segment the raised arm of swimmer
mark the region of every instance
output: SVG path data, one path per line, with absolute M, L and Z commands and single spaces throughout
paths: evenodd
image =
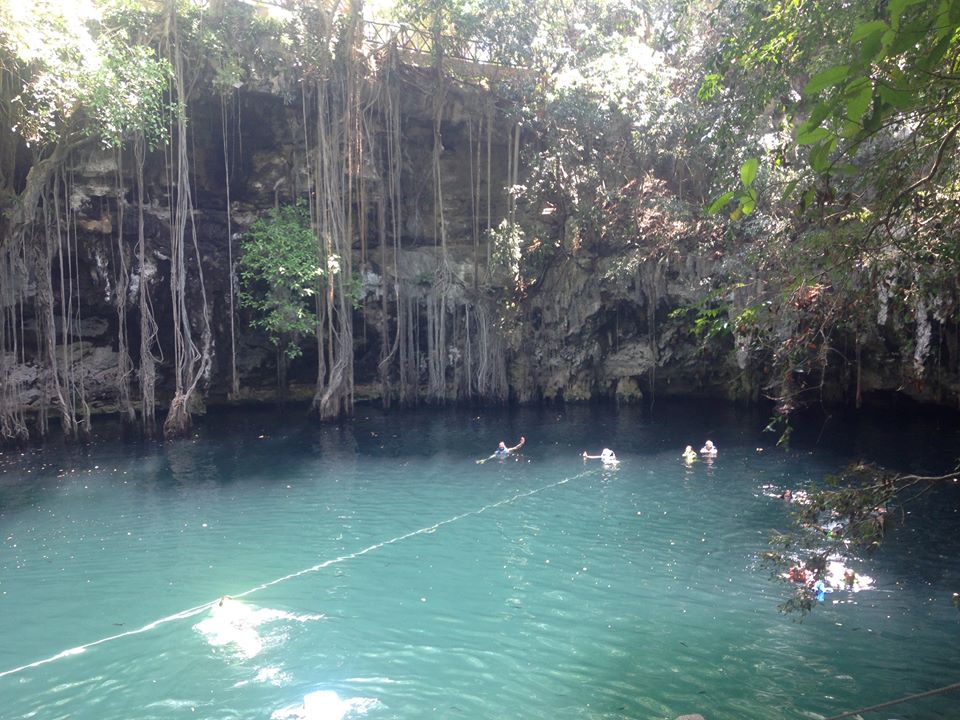
M 500 441 L 497 450 L 489 457 L 477 461 L 478 464 L 481 464 L 492 459 L 498 458 L 503 459 L 520 449 L 525 443 L 525 437 L 521 436 L 518 444 L 512 447 L 507 447 L 504 441 Z
M 521 436 L 518 444 L 512 447 L 508 448 L 505 447 L 505 444 L 502 440 L 499 445 L 498 452 L 501 450 L 505 450 L 505 454 L 509 454 L 514 452 L 520 449 L 525 443 L 525 437 Z

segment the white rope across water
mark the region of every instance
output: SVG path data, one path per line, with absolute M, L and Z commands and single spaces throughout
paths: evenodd
M 195 616 L 210 607 L 216 601 L 212 601 L 151 622 L 139 628 L 127 631 L 96 640 L 61 652 L 53 656 L 1 672 L 0 678 L 43 665 L 68 657 L 80 654 L 93 647 L 126 637 L 144 633 L 149 631 L 163 624 Z
M 367 547 L 361 550 L 341 556 L 267 582 L 231 597 L 240 598 L 289 580 L 324 569 L 330 566 L 354 559 L 389 545 L 395 544 L 412 537 L 433 532 L 442 527 L 468 517 L 478 515 L 488 510 L 512 503 L 519 500 L 583 477 L 596 471 L 588 470 L 578 475 L 555 482 L 545 486 L 516 495 L 482 507 L 476 510 L 468 511 L 428 526 Z
M 595 473 L 595 469 L 542 486 L 449 518 L 436 523 L 369 546 L 358 551 L 327 560 L 312 566 L 266 582 L 230 597 L 241 598 L 276 585 L 359 557 L 416 536 L 433 532 L 444 526 L 472 516 L 509 504 Z M 50 657 L 4 671 L 0 672 L 0 678 L 80 654 L 93 647 L 124 638 L 148 632 L 164 624 L 196 616 L 208 609 L 219 601 L 218 597 L 214 600 L 153 621 L 139 628 L 108 636 L 58 653 Z

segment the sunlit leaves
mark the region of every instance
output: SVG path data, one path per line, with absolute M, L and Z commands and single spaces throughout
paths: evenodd
M 826 69 L 814 75 L 806 85 L 804 89 L 804 93 L 810 95 L 815 94 L 823 90 L 840 84 L 849 76 L 850 70 L 850 65 L 838 65 Z
M 5 26 L 0 35 L 0 53 L 4 67 L 16 77 L 21 91 L 12 99 L 10 108 L 3 108 L 12 130 L 27 143 L 34 146 L 56 140 L 77 107 L 86 87 L 88 77 L 97 67 L 99 59 L 95 41 L 85 24 L 93 10 L 90 3 L 78 2 L 74 5 L 57 7 L 49 3 L 16 3 L 0 6 L 0 19 Z
M 750 187 L 753 183 L 757 176 L 759 165 L 759 160 L 755 156 L 746 160 L 742 165 L 740 169 L 740 176 L 743 186 Z
M 104 50 L 104 60 L 92 77 L 84 101 L 88 112 L 94 121 L 87 131 L 99 137 L 106 146 L 118 146 L 138 131 L 143 134 L 149 146 L 154 147 L 162 142 L 166 131 L 164 120 L 166 111 L 164 96 L 172 69 L 165 59 L 158 58 L 151 48 L 143 46 L 108 46 Z
M 697 93 L 697 97 L 702 101 L 709 100 L 717 93 L 721 86 L 722 75 L 716 73 L 710 73 L 704 76 L 702 83 Z
M 820 10 L 827 7 L 815 1 L 796 8 L 794 22 L 822 23 L 825 32 L 848 38 L 845 47 L 841 44 L 836 53 L 811 54 L 813 72 L 807 77 L 795 118 L 795 150 L 809 149 L 805 154 L 808 169 L 829 184 L 845 182 L 844 178 L 853 178 L 857 183 L 869 182 L 872 174 L 865 172 L 860 153 L 870 151 L 875 168 L 883 169 L 894 156 L 877 155 L 873 149 L 877 143 L 899 144 L 897 132 L 918 137 L 918 148 L 937 148 L 936 136 L 951 124 L 936 122 L 944 113 L 955 118 L 960 94 L 955 63 L 960 44 L 960 1 L 944 0 L 935 3 L 916 0 L 894 0 L 879 17 L 869 4 L 852 3 L 846 13 L 825 13 Z M 784 7 L 766 16 L 763 23 L 787 22 Z M 897 190 L 881 183 L 879 198 L 887 192 L 897 195 Z M 784 69 L 801 76 L 803 67 Z M 848 30 L 831 30 L 833 23 Z M 810 203 L 802 202 L 800 207 L 810 207 Z
M 171 68 L 148 45 L 132 43 L 120 27 L 106 27 L 94 3 L 79 0 L 74 4 L 20 3 L 2 18 L 8 25 L 0 36 L 0 49 L 21 84 L 21 92 L 14 97 L 7 111 L 13 120 L 11 129 L 28 144 L 35 146 L 54 142 L 70 132 L 99 137 L 107 145 L 118 145 L 137 131 L 142 132 L 152 146 L 158 144 L 163 135 L 164 93 Z
M 724 193 L 712 201 L 707 210 L 711 214 L 715 214 L 720 212 L 734 197 L 736 193 L 735 191 L 729 191 Z
M 738 210 L 744 215 L 748 215 L 752 213 L 756 207 L 757 201 L 757 194 L 755 189 L 749 188 L 742 198 Z
M 810 145 L 818 143 L 827 138 L 833 137 L 833 133 L 828 129 L 820 127 L 816 127 L 808 130 L 804 130 L 802 125 L 797 134 L 796 139 L 798 144 L 803 145 Z
M 848 98 L 846 103 L 847 111 L 847 119 L 854 123 L 858 123 L 870 105 L 873 95 L 873 87 L 869 78 L 865 77 L 861 77 L 849 84 L 846 89 L 845 97 Z
M 732 200 L 737 200 L 738 204 L 731 214 L 733 219 L 752 213 L 756 207 L 758 196 L 756 189 L 752 187 L 757 177 L 760 165 L 758 157 L 751 157 L 743 162 L 739 172 L 741 187 L 736 190 L 725 192 L 711 202 L 707 209 L 708 214 L 717 214 L 727 206 Z

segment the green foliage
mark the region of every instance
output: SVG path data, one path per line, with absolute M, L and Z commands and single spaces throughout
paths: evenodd
M 272 209 L 253 224 L 242 240 L 242 254 L 237 264 L 241 287 L 239 295 L 240 306 L 250 310 L 253 316 L 252 324 L 265 331 L 273 344 L 291 359 L 300 355 L 299 339 L 314 332 L 317 321 L 314 309 L 316 294 L 322 290 L 322 283 L 329 273 L 319 262 L 316 239 L 310 227 L 308 212 L 303 204 Z
M 758 324 L 763 308 L 759 306 L 746 307 L 738 313 L 730 302 L 724 297 L 732 291 L 740 289 L 742 285 L 724 288 L 708 293 L 696 304 L 674 309 L 669 315 L 671 320 L 685 323 L 692 334 L 701 339 L 708 340 L 730 335 L 734 333 L 747 334 Z
M 293 60 L 290 53 L 291 27 L 277 19 L 258 13 L 254 7 L 240 2 L 225 2 L 217 16 L 213 17 L 204 12 L 198 13 L 194 19 L 191 30 L 201 58 L 208 64 L 212 89 L 222 95 L 230 95 L 254 78 L 280 77 Z
M 0 33 L 0 52 L 5 70 L 15 77 L 20 87 L 20 93 L 13 99 L 8 113 L 12 118 L 11 127 L 28 145 L 38 146 L 55 141 L 68 129 L 75 111 L 87 91 L 90 76 L 99 60 L 95 41 L 84 22 L 90 19 L 92 8 L 81 5 L 71 9 L 70 15 L 65 14 L 66 9 L 51 2 L 5 4 L 0 7 L 3 29 Z
M 131 28 L 117 21 L 135 20 L 142 26 L 144 13 L 133 14 L 133 3 L 128 3 L 121 8 L 107 7 L 101 18 L 93 3 L 78 1 L 74 6 L 46 2 L 23 3 L 2 11 L 4 29 L 0 34 L 0 53 L 5 59 L 5 69 L 15 75 L 21 90 L 12 100 L 7 112 L 13 120 L 11 127 L 28 145 L 37 146 L 52 144 L 72 133 L 97 137 L 107 146 L 118 146 L 136 132 L 142 132 L 151 146 L 157 146 L 164 137 L 165 94 L 171 71 L 169 63 L 158 57 L 153 49 L 130 36 Z
M 731 215 L 732 219 L 736 219 L 742 216 L 748 215 L 754 211 L 758 197 L 756 189 L 752 187 L 757 177 L 759 166 L 759 158 L 751 157 L 744 161 L 739 170 L 739 174 L 741 186 L 736 190 L 726 192 L 715 199 L 706 210 L 710 214 L 718 214 L 731 200 L 738 200 L 738 205 Z
M 506 272 L 512 277 L 518 277 L 520 259 L 525 237 L 522 228 L 505 220 L 496 228 L 492 228 L 486 231 L 486 239 L 491 248 L 491 265 L 495 271 Z
M 880 191 L 872 204 L 883 208 L 879 214 L 900 213 L 906 200 L 903 182 L 889 182 L 892 174 L 918 176 L 918 163 L 933 163 L 936 171 L 946 171 L 952 162 L 936 161 L 937 153 L 954 140 L 960 115 L 957 58 L 960 47 L 960 4 L 953 0 L 922 2 L 903 0 L 889 3 L 879 18 L 873 4 L 861 0 L 851 4 L 842 12 L 829 12 L 829 3 L 821 1 L 806 3 L 773 3 L 737 8 L 748 17 L 747 32 L 730 39 L 726 61 L 748 73 L 742 87 L 753 87 L 758 101 L 768 103 L 782 87 L 804 78 L 803 93 L 784 108 L 794 121 L 794 145 L 810 148 L 805 157 L 810 171 L 822 181 L 847 187 L 855 194 L 869 187 Z M 821 28 L 807 43 L 799 32 L 774 55 L 765 39 L 787 33 L 789 28 Z M 706 73 L 703 88 L 717 85 L 717 73 Z M 808 189 L 794 186 L 802 198 Z M 824 42 L 824 38 L 836 38 L 836 43 Z M 879 145 L 887 152 L 878 156 Z
M 953 334 L 960 297 L 950 278 L 960 273 L 956 241 L 960 186 L 957 149 L 960 125 L 960 1 L 874 3 L 860 0 L 839 7 L 827 0 L 792 2 L 734 0 L 711 18 L 703 37 L 704 58 L 696 87 L 702 134 L 716 151 L 703 163 L 715 171 L 705 205 L 709 213 L 726 215 L 746 263 L 729 262 L 722 283 L 757 289 L 747 305 L 770 308 L 755 319 L 751 345 L 770 369 L 767 390 L 783 414 L 819 397 L 828 374 L 849 373 L 855 349 L 895 344 L 912 363 L 912 372 L 921 380 L 936 351 L 929 348 L 929 334 Z
M 701 85 L 697 93 L 697 97 L 702 101 L 707 101 L 714 97 L 720 90 L 722 81 L 722 76 L 718 73 L 708 73 L 704 77 Z
M 740 176 L 742 184 L 745 188 L 749 188 L 753 183 L 757 176 L 759 165 L 759 160 L 756 158 L 749 158 L 742 164 L 740 171 Z
M 346 285 L 346 294 L 350 299 L 353 309 L 358 310 L 361 308 L 363 300 L 365 294 L 363 277 L 358 273 L 354 272 Z
M 729 308 L 726 304 L 718 307 L 704 307 L 699 309 L 694 318 L 692 330 L 697 336 L 709 338 L 713 338 L 722 334 L 730 334 L 732 326 L 729 317 Z
M 798 141 L 826 149 L 811 153 L 811 164 L 816 172 L 829 172 L 834 163 L 826 162 L 837 146 L 836 137 L 847 140 L 841 154 L 854 157 L 865 141 L 885 133 L 891 127 L 908 127 L 908 132 L 923 135 L 927 129 L 937 132 L 936 126 L 945 127 L 944 118 L 924 118 L 923 108 L 934 104 L 956 118 L 956 107 L 957 83 L 953 76 L 960 39 L 960 13 L 957 2 L 916 2 L 901 0 L 888 4 L 886 19 L 864 19 L 855 26 L 847 41 L 848 61 L 824 68 L 808 82 L 804 90 L 806 95 L 818 101 L 809 118 L 798 128 Z
M 107 46 L 103 49 L 101 66 L 94 72 L 87 95 L 82 99 L 93 122 L 88 131 L 100 138 L 105 146 L 119 146 L 136 131 L 142 132 L 149 147 L 154 148 L 164 142 L 166 130 L 164 120 L 169 111 L 165 104 L 165 94 L 172 71 L 168 61 L 157 57 L 151 48 L 144 46 Z

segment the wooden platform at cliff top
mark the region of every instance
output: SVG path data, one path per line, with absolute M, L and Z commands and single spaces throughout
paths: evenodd
M 532 74 L 531 69 L 492 60 L 493 54 L 490 47 L 475 40 L 443 35 L 441 39 L 443 47 L 442 61 L 444 68 L 459 75 L 474 77 L 485 77 L 492 80 L 522 77 Z M 436 59 L 434 53 L 434 36 L 426 31 L 409 26 L 372 21 L 364 21 L 364 41 L 373 51 L 395 49 L 404 63 L 419 66 L 432 66 Z

